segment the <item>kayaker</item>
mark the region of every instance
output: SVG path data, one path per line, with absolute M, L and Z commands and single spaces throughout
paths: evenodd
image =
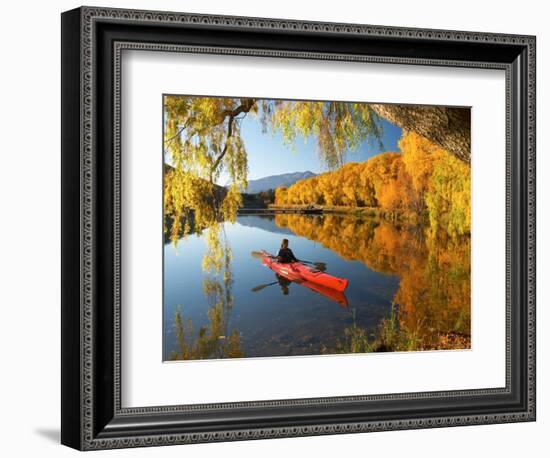
M 288 247 L 289 243 L 288 239 L 283 239 L 281 245 L 280 249 L 277 256 L 276 255 L 277 262 L 282 263 L 287 263 L 298 262 L 298 260 L 294 255 L 291 249 L 289 248 Z

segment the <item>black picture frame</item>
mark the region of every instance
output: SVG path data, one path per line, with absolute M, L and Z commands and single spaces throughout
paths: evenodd
M 62 444 L 83 450 L 421 428 L 513 422 L 535 421 L 535 37 L 530 36 L 237 17 L 83 7 L 62 13 Z M 507 382 L 505 388 L 308 399 L 131 408 L 121 408 L 120 319 L 120 141 L 117 130 L 120 123 L 120 53 L 124 48 L 166 51 L 344 60 L 475 68 L 498 68 L 506 71 L 506 197 L 506 308 Z

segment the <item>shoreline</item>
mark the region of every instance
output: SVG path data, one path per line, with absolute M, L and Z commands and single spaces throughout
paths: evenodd
M 242 207 L 238 209 L 238 212 L 245 213 L 250 213 L 254 212 L 261 213 L 299 213 L 322 214 L 333 214 L 337 213 L 344 214 L 363 214 L 372 216 L 384 214 L 384 213 L 380 208 L 374 207 L 357 207 L 335 206 L 307 205 L 279 205 L 269 204 L 268 207 L 260 207 L 256 208 L 252 207 Z
M 265 215 L 288 214 L 319 215 L 338 215 L 353 216 L 363 218 L 367 218 L 382 219 L 392 221 L 414 222 L 418 223 L 427 220 L 427 215 L 421 215 L 411 212 L 397 212 L 391 213 L 384 211 L 378 207 L 357 207 L 335 206 L 305 205 L 277 206 L 279 205 L 270 204 L 267 208 L 248 208 L 244 207 L 237 210 L 237 215 Z

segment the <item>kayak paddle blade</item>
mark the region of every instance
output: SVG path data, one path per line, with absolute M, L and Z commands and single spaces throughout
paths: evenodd
M 262 252 L 256 251 L 252 251 L 251 254 L 252 257 L 259 259 L 264 259 L 262 258 L 266 255 Z
M 279 282 L 275 282 L 267 284 L 262 284 L 255 287 L 250 290 L 253 292 L 257 292 L 269 286 L 277 284 Z
M 326 264 L 322 262 L 314 262 L 313 264 L 317 270 L 322 271 L 320 272 L 325 272 L 327 269 Z
M 299 260 L 299 262 L 312 265 L 317 270 L 323 272 L 325 272 L 327 269 L 326 263 L 322 262 L 316 262 L 304 260 Z

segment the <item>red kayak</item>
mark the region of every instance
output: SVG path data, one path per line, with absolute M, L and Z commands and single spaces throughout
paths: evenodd
M 278 274 L 292 281 L 298 281 L 300 280 L 313 283 L 342 293 L 348 286 L 348 280 L 343 278 L 336 277 L 307 266 L 300 262 L 286 263 L 279 263 L 270 255 L 265 252 L 262 263 Z

